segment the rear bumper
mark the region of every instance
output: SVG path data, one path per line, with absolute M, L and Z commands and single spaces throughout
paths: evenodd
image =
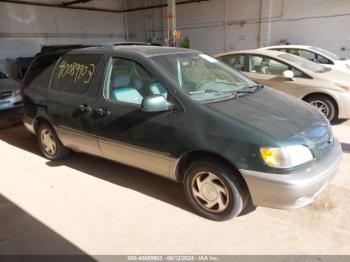
M 264 173 L 246 170 L 240 170 L 245 179 L 252 197 L 253 203 L 257 206 L 262 206 L 283 209 L 290 209 L 302 207 L 312 202 L 315 196 L 323 190 L 327 186 L 334 175 L 340 163 L 342 156 L 342 150 L 339 141 L 335 139 L 333 149 L 322 159 L 317 161 L 309 168 L 300 172 L 292 174 L 278 174 Z
M 35 135 L 36 132 L 35 131 L 34 119 L 32 118 L 30 118 L 26 116 L 24 116 L 23 119 L 23 123 L 25 127 L 27 130 Z

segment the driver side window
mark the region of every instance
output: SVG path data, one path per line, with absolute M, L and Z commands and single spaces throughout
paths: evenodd
M 233 68 L 237 70 L 238 71 L 245 71 L 245 55 L 243 54 L 238 54 L 236 55 L 231 55 L 225 56 L 221 58 L 221 61 Z
M 310 51 L 299 49 L 291 49 L 291 53 L 294 55 L 296 55 L 309 60 L 315 62 L 316 62 L 317 58 L 316 57 L 316 53 Z
M 128 59 L 120 58 L 113 58 L 110 63 L 108 70 L 103 94 L 106 99 L 111 101 L 128 103 L 130 104 L 141 105 L 144 97 L 152 95 L 163 95 L 167 100 L 168 94 L 168 90 L 148 72 L 143 66 L 136 62 Z
M 250 72 L 255 73 L 270 75 L 283 75 L 283 72 L 289 69 L 290 68 L 286 65 L 274 59 L 267 57 L 255 55 L 251 55 L 250 58 Z

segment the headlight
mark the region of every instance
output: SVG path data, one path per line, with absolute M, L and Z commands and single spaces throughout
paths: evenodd
M 270 147 L 264 147 L 260 148 L 260 153 L 265 163 L 269 166 L 276 168 L 289 168 L 297 166 L 313 160 L 313 156 L 310 150 L 306 146 L 300 145 L 292 145 L 294 146 L 278 147 L 280 148 Z

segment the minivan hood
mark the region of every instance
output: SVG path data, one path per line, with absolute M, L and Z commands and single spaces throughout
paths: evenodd
M 274 140 L 282 143 L 294 140 L 306 140 L 304 144 L 308 144 L 318 141 L 318 136 L 322 137 L 329 132 L 329 125 L 327 120 L 315 109 L 309 105 L 293 97 L 266 87 L 264 89 L 253 94 L 247 95 L 240 98 L 207 104 L 209 108 L 227 116 L 235 121 L 238 121 L 259 131 L 270 137 Z
M 11 91 L 15 91 L 20 89 L 21 87 L 21 85 L 19 83 L 12 79 L 8 78 L 9 79 L 0 79 L 0 92 Z

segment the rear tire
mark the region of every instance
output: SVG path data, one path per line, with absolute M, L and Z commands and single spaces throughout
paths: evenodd
M 189 166 L 185 172 L 184 187 L 187 199 L 198 214 L 210 220 L 221 221 L 228 220 L 239 215 L 245 207 L 248 201 L 250 195 L 247 187 L 242 177 L 235 171 L 219 161 L 204 159 L 195 162 Z
M 37 136 L 39 147 L 43 155 L 48 159 L 54 161 L 63 159 L 69 155 L 70 151 L 70 150 L 63 146 L 56 133 L 52 126 L 47 123 L 41 123 L 38 128 L 37 131 Z
M 327 96 L 319 95 L 314 95 L 304 100 L 316 108 L 331 122 L 335 121 L 337 118 L 337 106 L 332 99 L 328 98 Z

